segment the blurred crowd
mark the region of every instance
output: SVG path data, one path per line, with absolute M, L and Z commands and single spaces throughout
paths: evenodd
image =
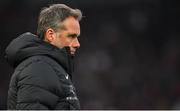
M 81 47 L 78 51 L 75 61 L 75 71 L 73 75 L 73 79 L 81 104 L 82 109 L 180 109 L 180 37 L 179 39 L 180 33 L 179 29 L 180 23 L 180 10 L 177 0 L 168 1 L 160 0 L 123 0 L 120 2 L 114 0 L 110 1 L 106 1 L 101 0 L 98 2 L 87 0 L 88 3 L 82 2 L 78 0 L 77 3 L 69 1 L 53 1 L 40 3 L 43 1 L 35 2 L 29 0 L 25 1 L 8 0 L 1 3 L 0 14 L 2 15 L 0 19 L 1 23 L 1 27 L 0 66 L 0 109 L 6 109 L 7 94 L 9 81 L 13 70 L 4 59 L 4 51 L 9 42 L 21 33 L 28 31 L 36 33 L 37 21 L 39 10 L 44 6 L 54 3 L 65 3 L 74 8 L 78 8 L 82 10 L 84 16 L 81 22 L 81 35 L 80 37 Z

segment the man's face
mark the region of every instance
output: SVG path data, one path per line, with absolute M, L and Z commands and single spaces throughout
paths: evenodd
M 70 47 L 70 51 L 71 55 L 74 55 L 76 51 L 80 46 L 80 44 L 78 40 L 78 38 L 80 34 L 80 28 L 79 21 L 77 20 L 73 17 L 69 17 L 67 18 L 63 21 L 63 25 L 64 29 L 59 29 L 59 31 L 53 33 L 52 36 L 53 37 L 52 40 L 48 41 L 53 45 L 54 45 L 59 48 L 64 48 L 62 47 L 68 46 Z

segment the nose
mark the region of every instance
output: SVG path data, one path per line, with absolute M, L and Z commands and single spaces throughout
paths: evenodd
M 80 43 L 78 39 L 79 38 L 75 38 L 72 44 L 72 47 L 77 48 L 81 47 L 80 46 Z

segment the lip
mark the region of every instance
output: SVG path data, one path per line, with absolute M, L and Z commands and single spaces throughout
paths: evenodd
M 75 54 L 75 51 L 71 51 L 71 54 Z

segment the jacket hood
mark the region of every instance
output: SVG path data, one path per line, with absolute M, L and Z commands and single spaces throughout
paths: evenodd
M 70 63 L 71 58 L 68 50 L 70 49 L 67 47 L 60 49 L 46 42 L 45 42 L 39 38 L 35 35 L 29 32 L 28 32 L 21 35 L 13 40 L 12 40 L 8 46 L 5 51 L 5 58 L 7 59 L 8 63 L 14 67 L 15 67 L 25 59 L 32 56 L 39 55 L 45 55 L 50 57 L 54 59 L 60 64 L 69 72 L 68 70 L 71 70 L 72 66 L 71 61 Z

